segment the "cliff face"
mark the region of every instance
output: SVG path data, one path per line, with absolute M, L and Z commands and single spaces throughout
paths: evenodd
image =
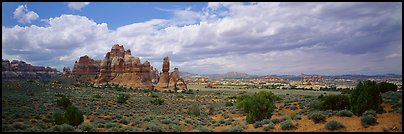
M 96 84 L 118 84 L 127 87 L 152 89 L 153 87 L 152 83 L 153 73 L 153 68 L 147 60 L 142 64 L 139 58 L 131 55 L 131 51 L 129 49 L 125 51 L 123 46 L 117 44 L 112 47 L 110 52 L 107 53 L 103 59 L 100 64 L 100 69 L 98 77 L 95 81 Z
M 168 56 L 163 59 L 162 72 L 160 75 L 158 83 L 154 88 L 160 91 L 169 90 L 173 91 L 176 89 L 187 89 L 186 82 L 185 84 L 184 80 L 180 77 L 178 68 L 174 68 L 174 71 L 169 74 L 169 71 L 170 65 Z
M 79 60 L 75 62 L 74 67 L 72 73 L 74 75 L 97 75 L 99 74 L 100 66 L 100 62 L 102 61 L 96 61 L 90 58 L 86 55 L 85 55 L 81 57 L 80 58 Z
M 43 79 L 56 77 L 58 76 L 57 72 L 58 71 L 54 68 L 39 66 L 33 66 L 23 61 L 14 60 L 10 62 L 9 60 L 2 60 L 2 80 L 8 80 L 27 79 Z

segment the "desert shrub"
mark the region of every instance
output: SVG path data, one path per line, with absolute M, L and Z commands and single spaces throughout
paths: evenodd
M 153 98 L 157 98 L 160 97 L 156 94 L 152 93 L 151 96 Z
M 199 132 L 211 132 L 213 131 L 205 127 L 199 127 L 194 131 Z
M 117 102 L 120 103 L 126 103 L 126 102 L 129 98 L 130 97 L 124 94 L 119 94 L 117 97 Z
M 273 118 L 275 119 L 271 119 L 272 123 L 276 124 L 281 122 L 281 119 L 279 118 Z
M 289 130 L 297 128 L 295 125 L 296 124 L 293 124 L 291 120 L 285 120 L 287 121 L 283 121 L 280 125 L 281 125 L 281 129 L 284 130 Z
M 226 119 L 230 117 L 227 113 L 223 113 L 222 116 Z
M 70 106 L 66 108 L 66 111 L 64 117 L 66 119 L 66 123 L 70 124 L 71 125 L 76 126 L 83 122 L 84 120 L 83 116 L 83 112 L 74 106 L 72 105 L 70 105 Z
M 341 128 L 345 128 L 345 126 L 341 123 L 337 121 L 333 120 L 329 122 L 328 121 L 325 125 L 325 128 L 329 130 L 336 130 Z
M 375 117 L 371 115 L 364 115 L 366 116 L 361 116 L 361 122 L 362 126 L 366 127 L 370 125 L 375 125 L 377 120 L 376 117 Z
M 182 95 L 177 95 L 176 98 L 184 98 L 184 96 Z
M 302 117 L 298 114 L 294 112 L 293 112 L 291 113 L 290 114 L 290 119 L 295 120 L 300 120 L 301 118 Z
M 81 126 L 81 130 L 83 130 L 85 132 L 96 132 L 96 129 L 94 124 L 92 123 L 85 122 L 87 123 L 83 123 Z
M 150 101 L 153 105 L 162 105 L 164 102 L 164 100 L 160 98 L 156 98 Z
M 243 128 L 239 126 L 235 127 L 232 127 L 228 129 L 223 129 L 222 132 L 239 132 L 243 131 Z
M 200 115 L 200 111 L 199 104 L 195 103 L 194 104 L 193 103 L 187 112 L 188 115 L 192 115 L 199 116 Z
M 170 120 L 166 119 L 162 120 L 161 119 L 161 123 L 166 124 L 170 124 L 172 122 Z
M 68 124 L 63 124 L 59 126 L 61 127 L 60 131 L 63 132 L 72 132 L 76 130 L 73 128 L 74 127 Z
M 226 121 L 223 119 L 219 120 L 220 125 L 221 124 L 224 124 Z
M 102 98 L 102 96 L 98 94 L 94 95 L 94 98 Z
M 350 111 L 348 110 L 342 110 L 338 112 L 338 115 L 342 117 L 350 117 L 354 114 Z
M 262 123 L 259 121 L 258 121 L 253 124 L 254 128 L 262 127 Z
M 318 112 L 314 112 L 316 113 L 313 113 L 308 117 L 316 123 L 319 123 L 326 120 L 326 119 L 325 115 L 322 114 Z
M 122 118 L 119 122 L 126 125 L 130 123 L 129 122 L 126 118 Z
M 370 115 L 374 117 L 376 117 L 376 111 L 371 109 L 372 110 L 368 110 L 362 113 L 362 116 L 365 116 Z
M 293 105 L 289 108 L 292 110 L 296 110 L 298 108 L 294 105 Z
M 263 128 L 265 131 L 270 131 L 268 130 L 274 129 L 275 125 L 274 127 L 274 123 L 273 125 L 272 123 L 268 125 Z
M 226 102 L 225 105 L 227 107 L 233 106 L 233 103 L 231 102 Z
M 45 123 L 46 122 L 40 121 L 37 123 L 37 126 L 43 128 L 41 129 L 46 129 L 50 127 Z
M 350 109 L 349 95 L 345 95 L 339 94 L 341 95 L 327 95 L 321 98 L 320 109 L 323 110 L 337 110 Z
M 381 105 L 382 101 L 382 99 L 379 86 L 377 85 L 375 81 L 372 81 L 368 80 L 363 82 L 361 80 L 358 84 L 354 89 L 350 95 L 350 100 L 351 108 L 352 112 L 356 115 L 361 115 L 364 111 L 372 109 L 379 113 L 383 112 L 383 109 Z
M 261 121 L 261 120 L 272 116 L 272 113 L 276 107 L 275 106 L 274 104 L 276 96 L 271 92 L 265 91 L 261 91 L 251 96 L 246 96 L 243 98 L 238 97 L 238 108 L 243 108 L 243 110 L 247 113 L 246 122 L 250 124 L 254 123 L 256 121 Z
M 54 123 L 58 125 L 60 125 L 66 122 L 64 116 L 64 114 L 60 112 L 55 112 L 53 115 Z
M 30 125 L 21 123 L 13 123 L 12 126 L 15 130 L 16 129 L 24 130 L 30 127 Z
M 379 83 L 378 85 L 382 94 L 383 93 L 390 91 L 397 91 L 397 85 L 396 85 L 392 83 L 384 82 Z
M 57 100 L 57 105 L 62 106 L 63 108 L 67 108 L 70 104 L 71 106 L 71 103 L 69 99 L 64 96 L 61 97 L 61 98 Z
M 213 106 L 212 104 L 208 106 L 208 115 L 212 115 L 215 114 L 215 109 L 214 104 Z
M 273 122 L 269 119 L 265 119 L 261 121 L 263 124 L 269 124 Z
M 162 128 L 158 125 L 154 123 L 150 123 L 146 125 L 146 130 L 151 130 L 153 132 L 163 132 L 164 131 L 163 128 Z

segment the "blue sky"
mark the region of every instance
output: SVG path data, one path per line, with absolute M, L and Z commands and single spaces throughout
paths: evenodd
M 207 5 L 207 3 L 199 2 L 179 3 L 181 2 L 94 2 L 84 7 L 79 10 L 72 9 L 68 7 L 66 2 L 17 2 L 2 2 L 2 22 L 3 26 L 11 27 L 15 25 L 26 26 L 32 25 L 43 26 L 47 24 L 39 20 L 34 21 L 30 24 L 19 24 L 17 20 L 13 18 L 13 13 L 19 5 L 27 5 L 29 10 L 34 11 L 38 14 L 40 14 L 40 18 L 44 19 L 56 17 L 60 16 L 62 14 L 71 14 L 76 15 L 85 16 L 92 19 L 97 23 L 107 23 L 109 28 L 114 30 L 118 27 L 134 23 L 143 22 L 152 19 L 168 19 L 174 15 L 170 12 L 163 10 L 169 10 L 191 8 L 191 10 L 197 11 L 202 9 L 202 7 Z
M 34 65 L 38 65 L 55 67 L 59 70 L 66 66 L 73 68 L 74 63 L 81 55 L 87 55 L 94 59 L 102 59 L 111 48 L 112 44 L 119 44 L 128 49 L 143 62 L 147 60 L 160 71 L 163 57 L 170 56 L 171 68 L 177 67 L 182 71 L 202 74 L 236 72 L 264 75 L 271 74 L 321 74 L 328 75 L 351 74 L 402 74 L 402 3 L 357 3 L 315 3 L 251 2 L 253 3 L 213 2 L 182 3 L 174 2 L 131 3 L 95 2 L 88 3 L 78 2 L 41 2 L 35 3 L 23 2 L 6 3 L 2 2 L 2 58 L 12 60 L 23 60 Z

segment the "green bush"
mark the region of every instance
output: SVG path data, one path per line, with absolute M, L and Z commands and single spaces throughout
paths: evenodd
M 382 94 L 383 93 L 390 91 L 397 91 L 397 85 L 396 85 L 392 83 L 382 82 L 378 84 L 378 85 Z
M 254 123 L 256 121 L 260 121 L 266 118 L 270 118 L 272 115 L 272 113 L 276 107 L 275 107 L 274 103 L 276 98 L 278 98 L 271 92 L 265 91 L 261 91 L 251 96 L 238 97 L 238 108 L 243 108 L 243 110 L 247 113 L 246 122 L 250 124 Z
M 351 111 L 347 110 L 342 110 L 338 112 L 338 115 L 342 117 L 349 117 L 353 116 L 353 113 Z
M 227 107 L 233 106 L 233 103 L 229 102 L 226 102 L 225 105 Z
M 87 123 L 83 123 L 81 126 L 81 130 L 83 130 L 85 132 L 96 132 L 96 128 L 95 128 L 93 123 L 91 123 L 85 122 Z
M 258 121 L 259 122 L 256 122 L 253 124 L 254 128 L 262 127 L 262 123 Z
M 117 98 L 117 102 L 120 103 L 126 103 L 126 102 L 129 98 L 130 97 L 124 94 L 119 94 Z
M 156 94 L 152 93 L 151 96 L 153 98 L 157 98 L 160 97 Z
M 362 81 L 358 83 L 358 84 L 355 88 L 350 95 L 350 100 L 351 108 L 352 112 L 356 115 L 361 115 L 364 111 L 372 109 L 379 113 L 383 113 L 383 109 L 381 105 L 382 101 L 382 99 L 380 89 L 378 85 L 373 81 L 368 80 L 363 82 Z
M 64 116 L 65 115 L 60 112 L 57 112 L 53 114 L 54 122 L 55 124 L 60 125 L 66 122 Z
M 281 119 L 279 118 L 273 118 L 275 119 L 271 119 L 272 123 L 276 124 L 281 122 Z
M 72 105 L 70 105 L 70 106 L 66 108 L 66 111 L 64 116 L 66 121 L 66 123 L 70 124 L 71 125 L 76 126 L 83 122 L 84 120 L 83 116 L 83 112 L 74 106 Z
M 316 113 L 312 113 L 309 117 L 310 119 L 314 121 L 314 123 L 319 123 L 326 120 L 326 119 L 325 115 L 322 114 L 318 112 L 314 112 Z
M 199 116 L 200 114 L 200 110 L 199 106 L 200 108 L 199 104 L 195 103 L 194 104 L 193 103 L 187 112 L 188 115 L 192 115 Z
M 102 96 L 98 94 L 94 95 L 94 98 L 102 98 Z
M 337 121 L 333 120 L 329 122 L 328 121 L 325 125 L 325 128 L 329 130 L 336 130 L 341 128 L 345 128 L 345 126 L 341 123 Z
M 69 99 L 64 96 L 61 97 L 61 98 L 57 100 L 57 105 L 62 106 L 63 108 L 67 108 L 70 104 L 71 106 L 71 103 Z
M 274 129 L 274 123 L 273 125 L 272 123 L 264 127 L 264 131 L 268 131 L 272 129 Z
M 337 110 L 350 109 L 350 104 L 349 97 L 348 95 L 344 95 L 340 94 L 338 95 L 327 95 L 321 98 L 320 109 L 323 110 Z
M 361 116 L 360 120 L 361 118 L 361 124 L 365 127 L 367 127 L 369 125 L 375 125 L 377 120 L 376 117 L 375 117 L 371 115 L 364 115 L 366 116 Z
M 279 125 L 281 125 L 281 129 L 284 130 L 289 130 L 297 128 L 292 122 L 291 120 L 287 120 L 283 122 Z
M 362 113 L 362 116 L 365 116 L 370 115 L 374 117 L 376 117 L 376 113 L 377 115 L 376 111 L 371 109 L 372 110 L 368 110 Z
M 164 100 L 160 98 L 156 98 L 150 101 L 153 105 L 162 105 L 164 102 Z

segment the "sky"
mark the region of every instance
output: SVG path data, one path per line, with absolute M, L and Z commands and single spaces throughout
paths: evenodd
M 310 74 L 331 75 L 354 74 L 372 75 L 381 74 L 402 74 L 402 2 L 361 3 L 305 2 L 301 3 L 257 2 L 246 3 L 226 2 L 189 2 L 185 3 L 169 2 L 134 2 L 130 3 L 122 2 L 33 2 L 2 2 L 2 59 L 14 60 L 23 60 L 33 65 L 56 67 L 60 72 L 64 66 L 73 68 L 74 63 L 81 56 L 86 55 L 94 59 L 102 59 L 115 43 L 123 45 L 125 49 L 130 49 L 133 56 L 139 57 L 142 62 L 148 61 L 161 72 L 163 57 L 170 56 L 170 68 L 178 67 L 180 71 L 202 74 L 207 74 L 233 72 L 240 72 L 257 75 L 289 75 Z

